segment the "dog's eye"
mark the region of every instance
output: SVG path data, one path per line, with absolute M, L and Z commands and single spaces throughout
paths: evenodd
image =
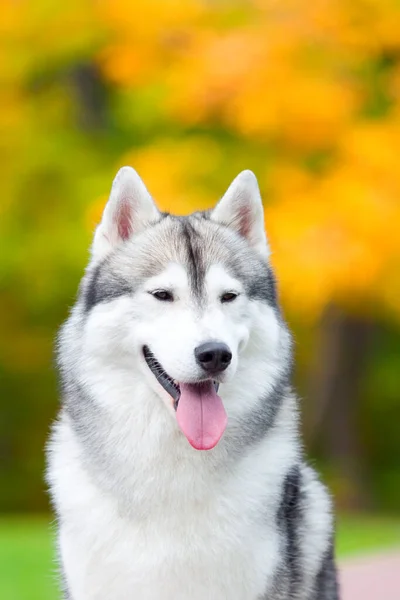
M 231 302 L 237 298 L 238 294 L 233 292 L 225 292 L 221 297 L 221 302 L 224 303 Z
M 173 301 L 173 297 L 172 293 L 166 290 L 157 290 L 150 292 L 152 296 L 161 301 L 166 301 L 170 302 Z

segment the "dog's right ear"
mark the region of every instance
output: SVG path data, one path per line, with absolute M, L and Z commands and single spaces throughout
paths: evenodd
M 127 240 L 133 235 L 143 230 L 149 223 L 159 220 L 160 214 L 142 180 L 133 168 L 125 166 L 119 170 L 113 182 L 110 196 L 103 213 L 102 220 L 96 230 L 92 247 L 92 255 L 96 258 L 101 258 L 118 244 Z

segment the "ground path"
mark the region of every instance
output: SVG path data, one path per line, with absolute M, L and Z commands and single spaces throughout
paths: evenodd
M 350 559 L 340 564 L 341 600 L 400 600 L 400 552 L 395 552 L 374 556 L 367 556 L 355 559 Z

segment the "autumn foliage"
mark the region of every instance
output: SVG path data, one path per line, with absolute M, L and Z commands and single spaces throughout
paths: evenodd
M 400 319 L 400 237 L 397 230 L 400 219 L 400 6 L 397 0 L 192 0 L 73 0 L 63 4 L 39 0 L 2 0 L 0 24 L 0 85 L 2 97 L 0 150 L 2 191 L 0 210 L 1 257 L 0 334 L 0 361 L 10 391 L 19 377 L 23 387 L 35 380 L 38 394 L 51 407 L 55 406 L 48 375 L 53 332 L 73 299 L 91 233 L 100 216 L 115 171 L 125 163 L 136 167 L 161 207 L 181 213 L 213 205 L 235 175 L 246 167 L 256 172 L 265 202 L 267 224 L 284 307 L 294 319 L 313 324 L 332 303 L 347 312 L 372 314 L 393 323 Z

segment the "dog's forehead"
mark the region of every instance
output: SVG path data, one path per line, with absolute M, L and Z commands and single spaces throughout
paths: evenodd
M 132 258 L 132 263 L 142 277 L 151 277 L 165 270 L 170 263 L 175 263 L 181 265 L 187 273 L 190 284 L 194 291 L 199 291 L 204 281 L 205 274 L 212 264 L 217 263 L 228 266 L 232 246 L 229 242 L 231 237 L 235 237 L 226 228 L 222 228 L 206 219 L 194 216 L 186 217 L 176 217 L 168 215 L 154 226 L 149 228 L 140 236 L 129 250 Z
M 274 301 L 275 295 L 272 274 L 268 266 L 248 245 L 246 241 L 228 228 L 212 221 L 201 212 L 187 217 L 164 216 L 160 221 L 132 239 L 130 243 L 124 245 L 113 259 L 113 268 L 120 273 L 123 279 L 139 283 L 165 272 L 170 264 L 174 263 L 183 267 L 191 292 L 199 298 L 205 297 L 206 277 L 213 265 L 218 265 L 230 276 L 238 280 L 250 297 L 257 297 L 261 300 Z

